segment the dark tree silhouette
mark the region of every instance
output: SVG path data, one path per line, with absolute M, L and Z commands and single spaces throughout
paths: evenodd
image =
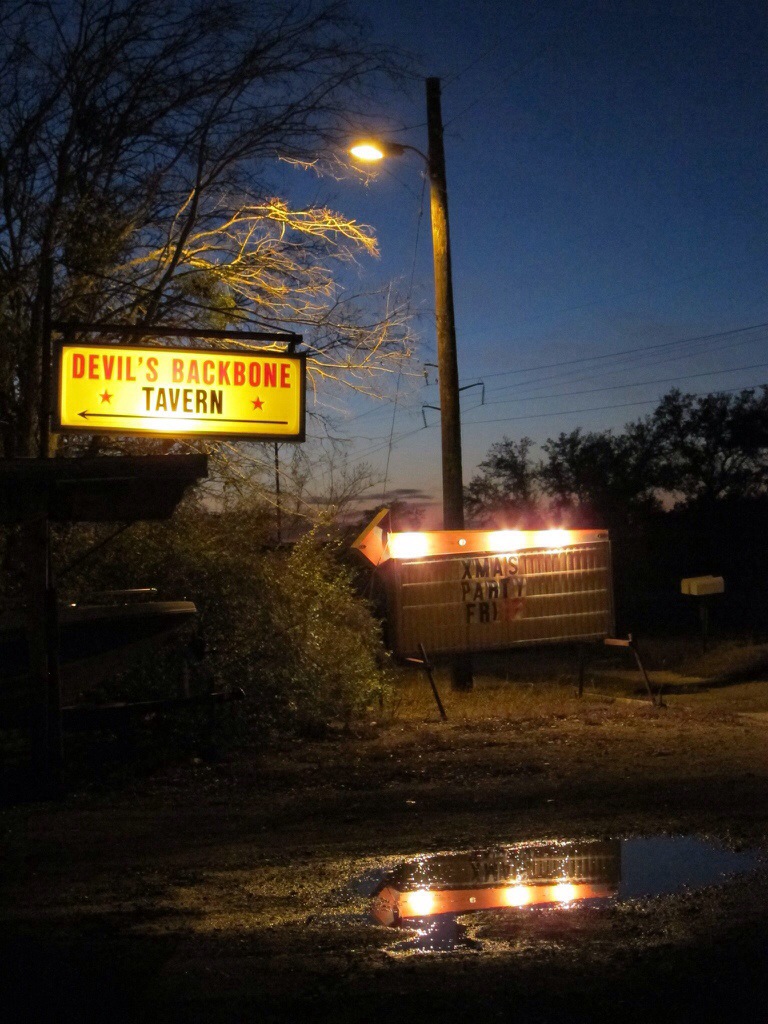
M 543 446 L 547 459 L 540 465 L 538 473 L 542 488 L 559 512 L 569 512 L 572 521 L 590 524 L 612 526 L 641 518 L 654 509 L 660 507 L 658 441 L 653 421 L 641 421 L 627 426 L 621 435 L 610 431 L 582 433 L 579 429 L 547 441 Z
M 477 521 L 497 526 L 507 525 L 513 522 L 521 526 L 535 516 L 541 502 L 541 493 L 538 469 L 531 459 L 532 439 L 524 437 L 517 441 L 506 437 L 492 445 L 485 460 L 480 463 L 480 473 L 473 477 L 466 490 L 466 505 L 469 515 Z
M 696 396 L 673 390 L 661 402 L 653 416 L 660 447 L 660 484 L 680 505 L 709 504 L 724 499 L 752 498 L 766 493 L 768 485 L 768 388 L 764 387 L 758 392 L 746 389 L 737 394 L 716 393 L 704 396 Z
M 543 443 L 544 458 L 534 462 L 531 455 L 532 443 L 527 437 L 516 442 L 506 438 L 492 445 L 485 460 L 467 488 L 467 503 L 476 519 L 507 526 L 531 516 L 537 507 L 541 516 L 553 513 L 574 523 L 623 527 L 641 522 L 660 509 L 700 507 L 727 500 L 751 499 L 768 494 L 768 387 L 731 394 L 721 393 L 699 396 L 671 391 L 649 417 L 627 424 L 622 431 L 585 432 L 578 428 Z

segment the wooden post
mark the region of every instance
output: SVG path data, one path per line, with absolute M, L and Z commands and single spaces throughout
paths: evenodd
M 41 343 L 41 372 L 39 418 L 39 452 L 41 458 L 49 458 L 53 454 L 52 447 L 53 440 L 50 429 L 52 406 L 52 301 L 53 279 L 53 260 L 46 257 L 43 261 L 41 276 L 42 302 L 43 309 Z
M 276 504 L 276 527 L 277 541 L 278 545 L 282 545 L 282 523 L 281 500 L 279 457 L 279 446 L 278 442 L 274 442 L 274 462 L 275 482 Z
M 426 94 L 431 222 L 433 250 L 436 324 L 441 430 L 443 519 L 443 528 L 447 530 L 464 529 L 464 517 L 459 382 L 454 309 L 447 190 L 439 77 L 426 79 Z M 451 662 L 451 684 L 453 690 L 469 690 L 473 689 L 472 660 L 470 655 L 455 655 Z
M 420 659 L 411 658 L 405 659 L 410 663 L 414 664 L 421 668 L 426 672 L 435 701 L 442 721 L 447 721 L 448 716 L 442 703 L 434 678 L 432 665 L 429 661 L 423 644 L 419 643 L 418 647 L 421 655 Z
M 59 796 L 62 786 L 63 752 L 58 645 L 58 616 L 56 592 L 51 580 L 49 527 L 46 510 L 41 507 L 39 514 L 25 523 L 28 615 L 27 629 L 32 708 L 34 722 L 31 735 L 33 767 L 36 787 L 42 796 Z
M 59 796 L 63 781 L 63 752 L 57 595 L 53 580 L 47 491 L 43 488 L 32 518 L 24 527 L 27 537 L 28 598 L 30 613 L 27 633 L 36 725 L 32 739 L 37 785 L 44 796 Z M 43 262 L 41 276 L 43 311 L 41 342 L 41 373 L 39 419 L 39 454 L 43 460 L 53 455 L 53 440 L 50 429 L 52 406 L 52 319 L 53 260 L 48 256 Z

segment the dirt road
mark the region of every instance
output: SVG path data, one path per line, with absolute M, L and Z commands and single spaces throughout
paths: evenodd
M 2 848 L 2 985 L 20 1020 L 193 1021 L 393 1020 L 644 1021 L 737 1019 L 743 1024 L 768 1020 L 768 869 L 724 885 L 599 907 L 532 908 L 465 919 L 476 946 L 432 954 L 396 953 L 393 947 L 402 934 L 369 921 L 365 879 L 415 854 L 548 839 L 589 839 L 635 835 L 686 834 L 715 837 L 734 849 L 768 847 L 768 724 L 762 716 L 736 713 L 740 701 L 674 700 L 662 710 L 639 702 L 576 701 L 565 687 L 545 692 L 453 700 L 448 724 L 439 724 L 428 704 L 400 707 L 393 721 L 368 727 L 357 737 L 336 733 L 322 740 L 285 742 L 267 752 L 242 751 L 216 763 L 193 760 L 119 789 L 75 791 L 61 803 L 9 808 L 0 813 Z

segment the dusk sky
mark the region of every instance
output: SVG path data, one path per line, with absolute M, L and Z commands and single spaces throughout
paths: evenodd
M 419 73 L 441 77 L 460 374 L 462 384 L 485 383 L 485 405 L 478 386 L 461 396 L 465 484 L 493 441 L 528 435 L 539 443 L 566 430 L 615 428 L 647 414 L 671 387 L 696 393 L 756 386 L 768 381 L 768 210 L 767 75 L 768 10 L 763 0 L 638 2 L 463 3 L 445 0 L 424 4 L 384 0 L 360 5 L 376 37 L 416 53 Z M 423 363 L 436 361 L 428 190 L 422 190 L 422 164 L 413 154 L 390 162 L 367 186 L 354 180 L 314 184 L 329 204 L 377 230 L 382 258 L 360 266 L 358 288 L 394 280 L 401 293 L 411 294 Z M 370 503 L 402 494 L 421 502 L 440 495 L 439 414 L 421 406 L 439 404 L 431 368 L 428 385 L 417 375 L 400 380 L 396 404 L 351 401 L 338 423 L 340 434 L 356 438 L 350 458 L 368 462 L 385 482 L 369 491 Z M 423 82 L 415 82 L 408 97 L 384 98 L 378 116 L 391 139 L 427 149 Z

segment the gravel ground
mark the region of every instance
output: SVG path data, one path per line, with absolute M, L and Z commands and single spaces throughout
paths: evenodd
M 574 699 L 567 687 L 494 684 L 471 695 L 448 695 L 449 722 L 439 723 L 422 690 L 407 687 L 393 718 L 353 735 L 334 733 L 322 740 L 286 742 L 259 753 L 241 751 L 215 763 L 195 759 L 123 786 L 74 792 L 60 803 L 10 807 L 0 813 L 2 852 L 2 987 L 19 1020 L 191 1021 L 422 1020 L 461 1021 L 473 1016 L 527 1022 L 614 1020 L 768 1020 L 768 865 L 729 884 L 598 907 L 540 908 L 464 917 L 477 946 L 432 954 L 394 952 L 404 935 L 369 921 L 367 900 L 350 881 L 415 855 L 521 841 L 689 834 L 715 838 L 733 849 L 768 849 L 768 684 L 668 696 L 664 709 L 634 700 Z

